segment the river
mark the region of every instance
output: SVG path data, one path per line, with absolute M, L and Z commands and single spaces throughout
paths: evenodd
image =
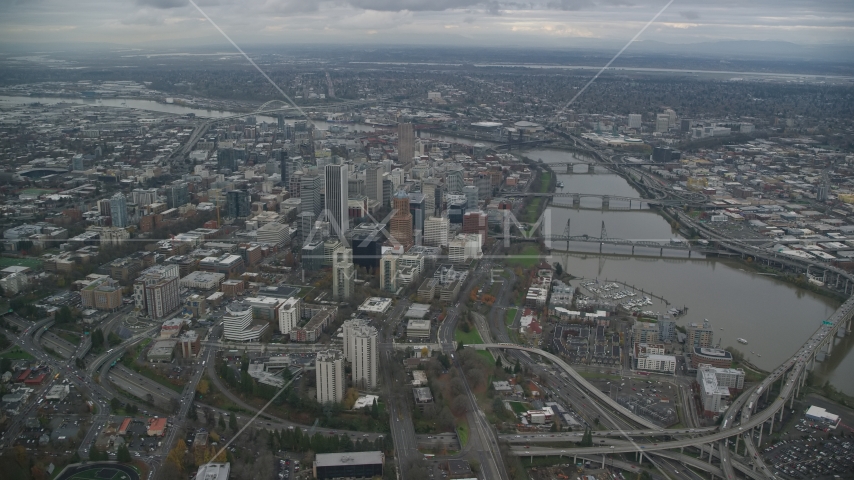
M 620 280 L 664 297 L 676 306 L 689 306 L 689 313 L 679 319 L 679 326 L 709 318 L 715 329 L 715 343 L 719 337 L 723 347 L 732 346 L 745 353 L 751 362 L 762 368 L 772 369 L 792 354 L 836 308 L 837 302 L 782 281 L 746 270 L 736 262 L 714 259 L 704 259 L 601 256 L 596 253 L 597 244 L 587 244 L 591 254 L 555 254 L 552 260 L 561 262 L 567 272 L 580 277 Z M 679 236 L 665 219 L 650 210 L 616 211 L 577 210 L 550 206 L 549 211 L 552 233 L 561 234 L 570 218 L 570 234 L 599 237 L 603 220 L 609 237 L 666 241 Z M 202 109 L 138 99 L 94 99 L 0 96 L 0 106 L 38 102 L 44 104 L 69 103 L 144 110 L 182 115 L 192 113 L 205 118 L 219 118 L 235 115 L 235 112 Z M 838 341 L 832 355 L 818 366 L 814 374 L 819 383 L 827 381 L 848 395 L 854 395 L 854 334 Z M 610 173 L 558 174 L 557 180 L 564 183 L 563 192 L 602 194 L 630 197 L 641 196 L 623 178 Z M 571 153 L 558 150 L 542 149 L 523 152 L 525 156 L 548 163 L 566 163 L 580 160 Z M 471 145 L 475 143 L 494 143 L 437 134 L 434 139 Z M 372 125 L 346 124 L 350 131 L 373 131 Z M 601 204 L 597 199 L 582 199 L 581 207 L 595 208 Z M 748 339 L 748 346 L 736 343 L 738 337 Z M 260 121 L 274 122 L 273 117 L 257 116 Z M 319 128 L 327 128 L 327 122 L 314 121 Z M 619 202 L 612 200 L 611 206 L 620 206 Z
M 764 369 L 771 370 L 788 358 L 836 309 L 838 302 L 767 275 L 755 273 L 735 261 L 718 259 L 656 258 L 563 253 L 553 250 L 552 261 L 559 261 L 567 272 L 578 277 L 619 280 L 664 297 L 676 307 L 688 306 L 688 313 L 678 319 L 677 324 L 682 326 L 708 318 L 715 330 L 715 344 L 720 339 L 722 347 L 733 347 L 743 352 L 751 362 Z M 578 210 L 550 207 L 553 233 L 562 233 L 569 217 L 572 235 L 586 234 L 598 237 L 604 220 L 608 236 L 618 238 L 665 240 L 679 236 L 664 218 L 649 210 L 619 211 Z M 849 395 L 854 395 L 854 357 L 852 335 L 840 340 L 830 357 L 819 364 L 814 374 L 818 382 L 830 381 L 832 385 Z M 641 196 L 624 179 L 612 173 L 582 174 L 560 174 L 556 178 L 565 185 L 562 191 L 576 193 L 591 193 L 633 197 Z M 525 156 L 548 163 L 562 163 L 578 161 L 571 152 L 544 149 L 525 152 Z M 735 340 L 740 337 L 750 342 L 744 346 Z M 658 306 L 650 306 L 651 310 L 665 312 Z

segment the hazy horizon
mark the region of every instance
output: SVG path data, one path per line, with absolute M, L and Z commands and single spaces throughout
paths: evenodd
M 668 3 L 664 0 L 532 0 L 524 3 L 464 0 L 348 0 L 324 1 L 267 0 L 263 2 L 200 0 L 198 6 L 238 44 L 267 45 L 434 46 L 545 48 L 621 48 Z M 68 48 L 184 48 L 222 45 L 224 51 L 234 51 L 224 38 L 187 0 L 121 0 L 114 2 L 83 0 L 77 2 L 5 0 L 0 8 L 3 14 L 0 42 L 7 51 L 61 47 Z M 727 0 L 711 4 L 694 0 L 674 1 L 638 39 L 637 48 L 659 44 L 677 46 L 726 41 L 787 42 L 808 48 L 841 46 L 839 60 L 847 60 L 848 47 L 854 46 L 854 3 L 838 0 L 806 5 L 792 0 L 750 2 Z

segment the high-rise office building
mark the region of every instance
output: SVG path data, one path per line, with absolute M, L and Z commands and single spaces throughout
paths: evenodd
M 642 125 L 642 114 L 629 114 L 627 123 L 629 128 L 637 129 L 641 129 Z
M 354 286 L 355 274 L 355 269 L 352 258 L 352 250 L 344 245 L 339 245 L 333 252 L 333 298 L 338 301 L 347 301 L 352 295 Z
M 139 207 L 147 206 L 158 201 L 157 189 L 153 188 L 149 189 L 140 189 L 138 188 L 131 191 L 131 197 L 130 195 L 131 202 L 135 204 Z
M 475 178 L 475 184 L 478 189 L 478 200 L 484 200 L 491 197 L 492 193 L 491 180 L 491 176 L 487 173 L 479 173 Z
M 404 171 L 409 171 L 412 165 L 414 154 L 415 156 L 415 140 L 413 126 L 411 123 L 398 123 L 398 139 L 399 143 L 398 148 L 398 161 L 403 167 Z
M 111 216 L 111 207 L 109 199 L 101 199 L 97 201 L 97 207 L 99 215 L 104 216 Z
M 319 218 L 323 207 L 321 200 L 322 188 L 322 179 L 320 175 L 316 174 L 304 174 L 301 179 L 300 186 L 301 209 L 301 213 L 312 213 L 315 219 Z
M 349 350 L 352 356 L 351 365 L 353 384 L 360 388 L 373 389 L 377 386 L 378 368 L 378 354 L 377 343 L 378 333 L 375 327 L 365 325 L 361 325 L 352 329 L 349 338 L 345 338 L 345 342 L 350 342 Z
M 316 356 L 316 387 L 317 401 L 322 404 L 329 403 L 338 403 L 342 401 L 344 397 L 345 385 L 343 358 L 342 352 L 338 350 L 327 350 L 318 352 Z
M 449 231 L 450 223 L 448 218 L 444 217 L 429 216 L 425 221 L 423 236 L 423 244 L 427 246 L 447 246 L 449 241 Z
M 282 149 L 280 150 L 274 150 L 274 158 L 278 161 L 279 165 L 282 185 L 286 188 L 289 188 L 291 179 L 294 173 L 302 170 L 302 157 L 298 156 L 292 157 L 289 156 L 287 150 Z
M 110 214 L 112 222 L 112 226 L 122 228 L 126 228 L 129 224 L 127 205 L 126 197 L 121 193 L 117 193 L 110 198 Z
M 379 261 L 382 254 L 382 246 L 385 238 L 382 232 L 382 226 L 372 223 L 363 223 L 351 230 L 351 243 L 353 251 L 353 262 L 357 265 L 364 267 L 369 270 L 375 270 L 379 265 Z
M 376 162 L 371 162 L 366 165 L 365 176 L 366 196 L 371 200 L 375 201 L 381 204 L 383 203 L 383 175 L 382 166 Z
M 391 199 L 393 195 L 394 189 L 394 185 L 392 181 L 387 174 L 383 176 L 382 189 L 383 192 L 381 205 L 385 208 L 390 207 L 391 203 Z
M 656 132 L 662 133 L 666 133 L 668 131 L 670 124 L 670 116 L 667 114 L 657 114 L 656 119 Z
M 481 234 L 482 241 L 486 240 L 488 232 L 488 218 L 486 213 L 479 210 L 466 212 L 463 217 L 462 229 L 462 233 L 468 233 Z
M 249 192 L 242 190 L 234 190 L 226 192 L 226 216 L 233 218 L 246 218 L 250 216 L 251 212 L 251 198 Z
M 458 194 L 463 192 L 464 182 L 464 170 L 462 166 L 457 165 L 448 168 L 446 175 L 446 184 L 448 193 Z
M 297 297 L 291 297 L 279 306 L 278 312 L 279 324 L 279 329 L 282 334 L 288 334 L 297 327 L 301 319 L 301 300 Z
M 325 197 L 326 219 L 332 223 L 333 233 L 342 238 L 344 233 L 348 230 L 349 226 L 348 195 L 349 190 L 348 179 L 348 165 L 326 165 L 325 170 Z
M 190 202 L 188 183 L 184 182 L 169 185 L 164 189 L 166 190 L 167 204 L 168 208 L 178 208 Z
M 410 202 L 408 194 L 402 190 L 393 196 L 393 207 L 394 213 L 390 221 L 391 226 L 390 233 L 392 242 L 396 242 L 404 247 L 405 251 L 414 245 L 413 228 L 413 217 L 410 211 Z
M 239 154 L 237 149 L 231 148 L 222 148 L 217 151 L 217 167 L 220 172 L 227 170 L 230 172 L 236 172 L 237 170 L 238 159 L 241 155 Z
M 473 210 L 478 208 L 478 201 L 480 197 L 479 192 L 479 187 L 472 185 L 467 185 L 463 187 L 463 194 L 465 195 L 467 202 L 466 206 L 466 210 Z
M 677 116 L 676 112 L 672 109 L 669 108 L 664 110 L 664 115 L 665 113 L 668 117 L 669 126 L 671 127 L 675 127 L 676 125 L 677 120 Z
M 424 196 L 425 215 L 426 217 L 437 215 L 437 209 L 440 210 L 441 206 L 441 190 L 437 180 L 430 178 L 423 181 L 421 187 L 422 193 Z
M 85 169 L 84 164 L 84 158 L 83 154 L 75 154 L 72 159 L 72 171 L 81 171 Z
M 387 254 L 382 256 L 380 263 L 380 284 L 379 286 L 381 290 L 393 293 L 397 291 L 397 262 L 398 256 L 393 254 Z
M 423 232 L 426 213 L 426 209 L 425 205 L 426 203 L 424 195 L 418 192 L 409 194 L 409 205 L 413 220 L 413 234 L 417 244 L 420 244 L 421 236 Z

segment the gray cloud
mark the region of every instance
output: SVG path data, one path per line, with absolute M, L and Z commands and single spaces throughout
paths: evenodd
M 576 11 L 594 6 L 594 3 L 590 0 L 560 0 L 558 1 L 549 2 L 547 6 L 552 9 L 568 11 Z
M 699 19 L 701 17 L 700 16 L 699 12 L 691 10 L 692 11 L 687 11 L 679 12 L 680 16 L 681 16 L 686 19 L 693 20 Z
M 416 11 L 442 11 L 450 9 L 469 7 L 483 2 L 480 0 L 434 0 L 430 1 L 418 0 L 348 0 L 347 3 L 355 7 L 369 10 L 386 11 L 399 11 L 403 10 Z
M 161 9 L 168 9 L 182 7 L 189 5 L 189 2 L 185 0 L 136 0 L 136 4 L 141 6 L 150 7 Z

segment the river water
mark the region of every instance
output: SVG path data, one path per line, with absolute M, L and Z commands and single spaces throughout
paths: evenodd
M 739 263 L 731 260 L 613 256 L 601 256 L 597 253 L 585 254 L 568 254 L 552 250 L 552 261 L 559 261 L 567 272 L 577 277 L 618 280 L 664 297 L 675 307 L 688 306 L 688 313 L 678 319 L 677 324 L 682 326 L 708 318 L 715 330 L 715 344 L 720 339 L 722 347 L 733 347 L 743 352 L 751 362 L 764 369 L 771 370 L 788 358 L 836 309 L 839 303 L 780 280 L 744 269 Z M 616 211 L 576 210 L 549 206 L 553 232 L 562 233 L 569 217 L 571 234 L 599 237 L 603 220 L 609 237 L 632 239 L 665 240 L 679 237 L 667 220 L 650 210 Z M 838 343 L 831 356 L 818 365 L 815 375 L 819 382 L 830 381 L 836 388 L 854 396 L 854 358 L 852 336 L 837 339 Z M 604 194 L 616 196 L 637 197 L 641 196 L 624 179 L 612 173 L 582 174 L 559 174 L 556 179 L 564 184 L 563 192 Z M 524 152 L 524 156 L 547 163 L 565 163 L 580 160 L 568 152 L 544 149 Z M 748 339 L 748 345 L 738 344 L 737 338 Z M 600 205 L 598 200 L 591 199 L 595 207 Z M 651 306 L 654 311 L 665 311 Z
M 573 250 L 588 247 L 590 254 L 553 252 L 552 261 L 559 261 L 567 272 L 578 277 L 618 280 L 664 297 L 675 307 L 688 306 L 688 314 L 678 319 L 679 326 L 710 319 L 715 331 L 715 343 L 720 339 L 723 347 L 732 346 L 742 351 L 751 362 L 764 369 L 773 369 L 792 354 L 834 311 L 838 303 L 770 276 L 754 273 L 729 260 L 673 258 L 681 255 L 671 250 L 668 258 L 598 255 L 598 243 L 573 246 Z M 562 234 L 569 218 L 571 235 L 588 235 L 598 238 L 604 221 L 608 237 L 665 241 L 681 237 L 664 218 L 649 210 L 596 210 L 602 203 L 597 199 L 583 198 L 580 205 L 591 210 L 550 207 L 546 214 L 553 233 Z M 78 99 L 0 96 L 0 106 L 33 103 L 54 104 L 62 102 L 108 107 L 129 108 L 182 115 L 192 113 L 205 118 L 220 118 L 230 116 L 236 112 L 201 109 L 140 99 Z M 814 375 L 819 383 L 827 381 L 848 395 L 854 395 L 854 334 L 838 341 L 831 356 L 818 364 Z M 557 174 L 557 180 L 564 183 L 563 192 L 599 194 L 629 197 L 641 196 L 623 178 L 610 173 L 601 173 L 598 169 L 596 174 Z M 572 153 L 556 150 L 542 149 L 523 152 L 525 156 L 548 163 L 563 163 L 579 161 Z M 437 134 L 433 139 L 467 144 L 482 143 L 489 145 L 494 143 Z M 368 132 L 374 129 L 371 125 L 347 124 L 350 131 Z M 272 117 L 257 116 L 259 121 L 275 122 Z M 611 208 L 628 205 L 612 199 Z M 748 339 L 747 346 L 736 342 L 739 337 Z M 319 128 L 328 127 L 326 122 L 314 121 Z M 587 171 L 583 165 L 574 171 Z

